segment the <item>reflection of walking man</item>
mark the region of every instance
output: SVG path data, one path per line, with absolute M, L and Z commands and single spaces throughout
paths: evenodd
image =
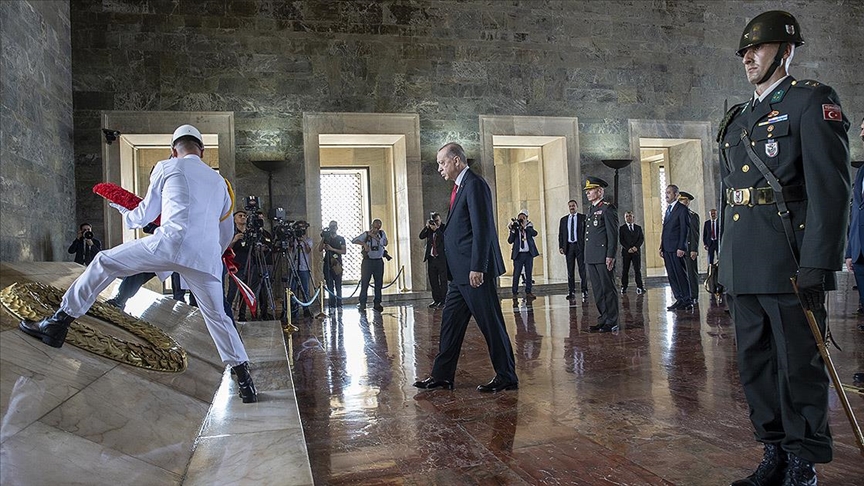
M 641 247 L 644 242 L 644 234 L 642 228 L 638 225 L 634 223 L 634 215 L 630 210 L 625 213 L 625 224 L 619 228 L 619 237 L 621 245 L 622 266 L 621 283 L 621 294 L 625 293 L 627 289 L 631 264 L 634 270 L 637 295 L 645 292 L 642 279 L 641 270 Z
M 560 219 L 558 239 L 559 243 L 559 252 L 565 256 L 566 265 L 568 276 L 568 300 L 575 298 L 575 277 L 574 273 L 577 267 L 579 272 L 582 297 L 586 300 L 588 291 L 585 265 L 584 250 L 585 215 L 577 212 L 578 208 L 577 201 L 571 199 L 568 203 L 569 213 Z
M 689 220 L 689 209 L 678 202 L 679 190 L 676 185 L 668 185 L 665 192 L 666 200 L 668 205 L 664 217 L 661 237 L 660 256 L 663 258 L 671 289 L 676 300 L 667 310 L 692 309 L 691 297 L 684 259 L 688 252 Z
M 828 426 L 828 376 L 801 306 L 812 310 L 824 334 L 826 316 L 824 291 L 836 288 L 834 273 L 841 266 L 850 199 L 847 127 L 835 90 L 815 81 L 794 80 L 786 71 L 796 49 L 803 41 L 798 23 L 788 12 L 770 11 L 755 17 L 744 30 L 738 49 L 748 81 L 756 88 L 747 102 L 732 107 L 720 125 L 721 183 L 727 200 L 723 210 L 719 260 L 721 284 L 725 287 L 736 334 L 740 380 L 750 408 L 749 414 L 757 440 L 765 445 L 764 459 L 752 476 L 732 484 L 817 484 L 814 463 L 829 463 L 833 457 L 831 432 Z M 789 278 L 797 274 L 800 298 L 795 295 Z
M 584 188 L 587 198 L 591 205 L 586 218 L 585 249 L 585 260 L 599 315 L 596 326 L 590 326 L 590 330 L 600 332 L 618 331 L 618 298 L 613 277 L 613 273 L 618 241 L 618 219 L 616 207 L 602 200 L 608 183 L 598 177 L 588 177 Z
M 463 340 L 469 320 L 473 316 L 486 341 L 496 375 L 490 382 L 476 387 L 481 392 L 496 392 L 519 388 L 511 342 L 506 330 L 495 281 L 505 270 L 494 222 L 491 191 L 487 183 L 467 166 L 464 150 L 457 143 L 448 143 L 437 152 L 438 172 L 447 180 L 454 181 L 445 236 L 446 256 L 451 276 L 442 317 L 439 352 L 435 359 L 430 377 L 414 382 L 415 387 L 425 389 L 445 388 L 453 389 L 454 378 Z
M 22 321 L 19 326 L 25 332 L 54 347 L 62 347 L 71 322 L 86 313 L 101 292 L 116 278 L 150 271 L 155 272 L 164 280 L 175 270 L 182 275 L 196 296 L 207 327 L 223 362 L 232 366 L 238 380 L 240 395 L 244 402 L 257 402 L 257 394 L 248 371 L 246 351 L 235 328 L 223 308 L 222 264 L 221 255 L 228 246 L 234 233 L 231 216 L 233 197 L 225 180 L 201 160 L 204 149 L 200 132 L 190 125 L 183 125 L 174 132 L 171 159 L 159 162 L 152 171 L 147 194 L 136 209 L 130 211 L 111 202 L 122 213 L 125 225 L 130 228 L 142 228 L 161 214 L 162 225 L 154 231 L 153 236 L 124 243 L 114 248 L 100 252 L 64 295 L 59 310 L 51 317 L 38 322 Z

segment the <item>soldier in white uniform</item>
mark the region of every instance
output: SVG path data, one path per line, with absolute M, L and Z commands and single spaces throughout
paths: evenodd
M 23 321 L 18 325 L 21 330 L 51 346 L 59 348 L 63 345 L 69 326 L 74 319 L 86 313 L 101 292 L 116 278 L 152 271 L 163 280 L 175 271 L 181 274 L 196 297 L 207 327 L 224 363 L 232 366 L 238 381 L 240 396 L 245 404 L 257 401 L 257 393 L 248 370 L 248 358 L 243 344 L 230 319 L 223 310 L 222 267 L 221 255 L 231 242 L 233 235 L 233 196 L 227 181 L 201 160 L 204 149 L 201 133 L 192 125 L 183 125 L 174 132 L 172 139 L 172 158 L 158 163 L 152 170 L 148 192 L 137 208 L 131 211 L 113 203 L 109 204 L 122 212 L 125 225 L 131 229 L 143 227 L 161 214 L 161 226 L 155 230 L 153 236 L 124 243 L 114 248 L 100 252 L 64 295 L 60 308 L 53 316 L 39 322 Z

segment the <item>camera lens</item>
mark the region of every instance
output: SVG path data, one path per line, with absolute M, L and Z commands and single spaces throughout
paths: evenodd
M 86 231 L 85 233 L 84 231 L 83 237 L 86 239 L 93 239 L 94 235 L 92 231 Z

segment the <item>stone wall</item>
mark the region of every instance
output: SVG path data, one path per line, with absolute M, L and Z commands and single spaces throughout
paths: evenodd
M 73 150 L 72 63 L 69 4 L 66 0 L 52 1 L 17 0 L 0 2 L 0 45 L 3 51 L 0 66 L 0 261 L 72 260 L 66 251 L 77 231 L 78 223 L 75 210 L 75 181 Z
M 435 149 L 450 140 L 463 142 L 470 158 L 479 156 L 478 115 L 578 116 L 583 173 L 612 177 L 612 171 L 600 165 L 600 159 L 629 157 L 628 119 L 719 122 L 725 99 L 733 103 L 752 93 L 734 51 L 747 20 L 767 9 L 788 9 L 800 19 L 807 44 L 796 53 L 794 76 L 817 79 L 836 87 L 850 116 L 860 120 L 864 107 L 864 88 L 856 75 L 864 63 L 864 6 L 859 2 L 837 1 L 609 1 L 501 0 L 330 1 L 150 0 L 72 0 L 76 178 L 80 197 L 101 177 L 99 110 L 178 110 L 231 111 L 235 112 L 238 195 L 266 192 L 266 174 L 252 167 L 249 160 L 283 158 L 288 160 L 287 168 L 274 174 L 274 201 L 295 214 L 303 211 L 305 192 L 302 149 L 302 112 L 339 112 L 418 113 L 420 122 L 424 168 L 424 207 L 446 207 L 448 194 L 434 168 Z M 102 205 L 79 202 L 79 217 L 100 212 Z M 621 187 L 631 187 L 630 169 L 621 172 Z M 853 139 L 854 157 L 864 158 L 860 143 Z M 631 206 L 624 196 L 620 205 Z

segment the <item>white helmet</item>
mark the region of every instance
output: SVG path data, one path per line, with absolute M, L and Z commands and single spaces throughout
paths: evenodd
M 179 138 L 186 136 L 191 136 L 197 139 L 201 146 L 204 146 L 203 142 L 203 138 L 199 130 L 191 125 L 187 124 L 179 127 L 174 131 L 172 138 L 172 147 Z

